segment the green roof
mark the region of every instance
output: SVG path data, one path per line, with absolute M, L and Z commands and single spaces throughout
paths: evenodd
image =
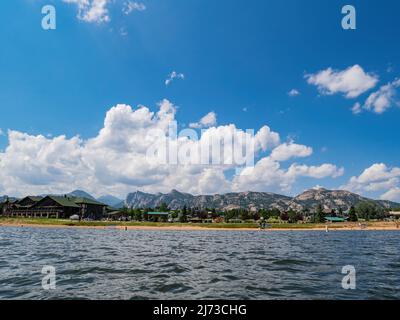
M 28 196 L 25 198 L 28 198 L 33 201 L 37 202 L 41 200 L 42 198 L 43 200 L 43 197 L 37 196 Z M 23 200 L 22 198 L 20 201 Z
M 324 218 L 328 221 L 335 222 L 345 222 L 346 220 L 345 218 L 335 217 L 326 217 Z
M 60 205 L 66 207 L 80 208 L 80 205 L 83 204 L 93 205 L 106 206 L 106 204 L 104 204 L 95 200 L 90 199 L 82 197 L 64 196 L 49 195 L 44 198 L 40 197 L 35 197 L 31 196 L 25 197 L 34 201 L 40 205 L 41 201 L 47 198 L 51 199 Z
M 79 204 L 89 204 L 98 205 L 107 206 L 106 204 L 99 202 L 95 200 L 82 197 L 70 197 L 70 198 L 74 203 Z
M 74 202 L 72 198 L 71 200 L 71 197 L 53 196 L 48 196 L 48 197 L 62 206 L 67 207 L 72 207 L 79 208 L 79 206 L 75 203 Z
M 169 215 L 169 213 L 167 212 L 149 212 L 146 214 L 151 215 Z

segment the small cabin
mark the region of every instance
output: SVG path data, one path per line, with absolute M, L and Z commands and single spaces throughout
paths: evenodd
M 147 220 L 155 222 L 160 221 L 167 221 L 169 216 L 169 212 L 146 212 L 148 213 L 144 213 L 145 218 L 147 215 Z
M 336 223 L 345 222 L 348 220 L 346 218 L 338 217 L 325 217 L 326 222 L 332 223 Z

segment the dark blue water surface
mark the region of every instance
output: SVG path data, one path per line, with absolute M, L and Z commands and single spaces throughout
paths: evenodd
M 0 227 L 0 299 L 227 299 L 400 299 L 400 233 L 395 231 L 340 231 L 327 233 L 315 231 L 262 232 L 258 231 L 127 231 L 112 229 L 89 229 Z M 48 265 L 55 266 L 57 283 L 55 290 L 47 291 L 42 288 L 42 267 Z M 343 290 L 341 283 L 344 276 L 341 272 L 344 265 L 353 265 L 356 269 L 356 290 Z

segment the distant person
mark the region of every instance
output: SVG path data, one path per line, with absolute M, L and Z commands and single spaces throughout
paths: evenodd
M 265 229 L 265 223 L 264 218 L 261 218 L 261 219 L 259 223 L 259 228 L 262 229 L 260 230 Z

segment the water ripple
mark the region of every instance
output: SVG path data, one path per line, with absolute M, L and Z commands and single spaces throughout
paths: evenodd
M 327 234 L 323 232 L 282 232 L 264 233 L 240 231 L 204 231 L 198 232 L 184 231 L 180 232 L 162 231 L 125 231 L 114 229 L 75 229 L 61 228 L 53 229 L 0 227 L 1 250 L 0 255 L 0 299 L 133 299 L 137 300 L 156 299 L 352 299 L 400 299 L 399 257 L 400 232 L 337 232 Z M 357 290 L 341 290 L 341 268 L 346 265 L 355 265 L 357 272 Z M 54 265 L 57 273 L 57 288 L 53 292 L 41 289 L 42 267 L 46 265 Z

